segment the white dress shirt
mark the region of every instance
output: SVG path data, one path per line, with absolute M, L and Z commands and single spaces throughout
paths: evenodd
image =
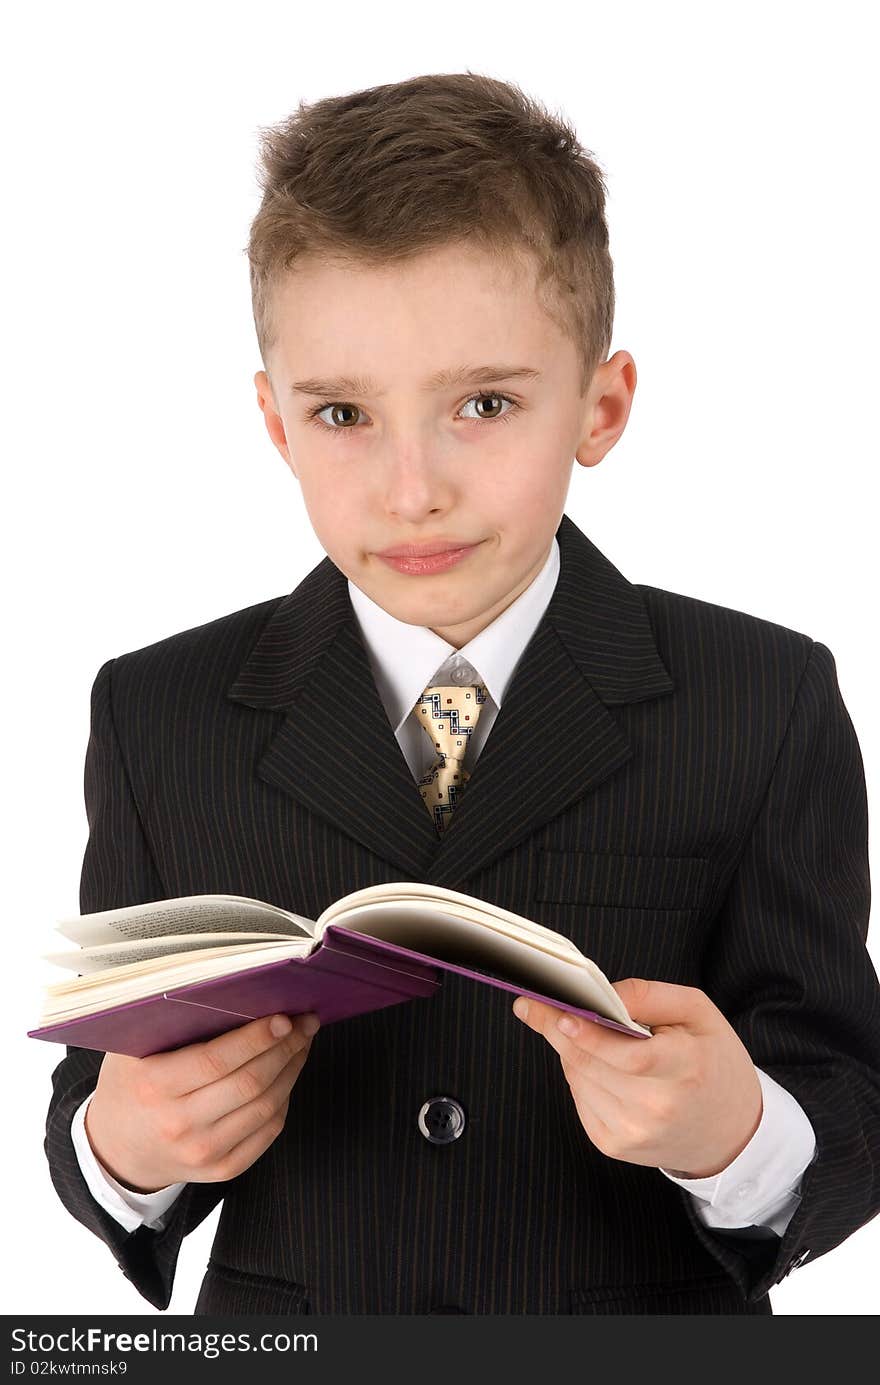
M 527 589 L 484 629 L 459 650 L 428 628 L 400 622 L 349 581 L 349 594 L 381 700 L 413 776 L 418 779 L 433 764 L 434 750 L 412 710 L 426 685 L 483 683 L 489 693 L 467 747 L 465 766 L 472 769 L 489 734 L 518 663 L 553 594 L 560 567 L 559 547 L 555 537 L 545 564 Z M 700 1219 L 710 1228 L 756 1228 L 781 1236 L 798 1206 L 802 1175 L 817 1151 L 811 1121 L 791 1093 L 757 1067 L 763 1098 L 763 1112 L 758 1128 L 742 1152 L 721 1173 L 705 1178 L 683 1178 L 663 1168 L 657 1171 L 689 1191 Z M 72 1140 L 87 1186 L 98 1203 L 131 1232 L 142 1224 L 161 1230 L 168 1211 L 186 1184 L 176 1183 L 152 1193 L 140 1194 L 124 1187 L 105 1170 L 92 1151 L 83 1124 L 91 1093 L 77 1110 L 72 1123 Z

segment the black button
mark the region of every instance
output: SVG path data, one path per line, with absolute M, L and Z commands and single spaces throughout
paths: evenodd
M 458 1138 L 462 1133 L 466 1120 L 464 1111 L 460 1103 L 450 1096 L 430 1098 L 423 1104 L 418 1114 L 418 1126 L 425 1137 L 432 1143 L 446 1144 Z

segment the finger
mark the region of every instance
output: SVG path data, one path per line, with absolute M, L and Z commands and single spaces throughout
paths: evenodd
M 277 1138 L 286 1117 L 286 1108 L 282 1117 L 281 1112 L 275 1126 L 266 1121 L 239 1143 L 212 1160 L 206 1160 L 199 1165 L 192 1167 L 186 1176 L 186 1181 L 198 1182 L 224 1181 L 234 1178 L 251 1166 Z
M 173 1095 L 185 1095 L 223 1078 L 261 1054 L 270 1051 L 280 1040 L 272 1031 L 271 1024 L 278 1016 L 272 1015 L 263 1017 L 228 1031 L 208 1041 L 194 1044 L 167 1054 L 153 1055 L 148 1061 L 152 1064 L 156 1062 L 157 1080 L 164 1083 L 166 1091 Z M 290 1023 L 304 1019 L 304 1016 L 280 1016 Z
M 680 1026 L 701 1031 L 712 1027 L 712 1012 L 717 1009 L 700 988 L 634 977 L 629 977 L 612 984 L 633 1020 L 653 1028 L 669 1026 Z
M 582 1055 L 584 1068 L 590 1063 L 617 1070 L 621 1073 L 634 1075 L 655 1074 L 662 1070 L 669 1056 L 666 1051 L 670 1045 L 660 1043 L 656 1035 L 646 1039 L 623 1034 L 554 1006 L 520 996 L 514 1004 L 514 1013 L 529 1027 L 543 1035 L 560 1054 L 570 1059 L 576 1052 Z M 566 1033 L 559 1026 L 561 1020 L 568 1027 L 574 1026 L 574 1032 Z
M 196 1127 L 212 1125 L 225 1116 L 247 1106 L 260 1097 L 294 1058 L 307 1055 L 313 1038 L 305 1033 L 300 1019 L 296 1020 L 292 1032 L 282 1039 L 275 1039 L 271 1048 L 259 1053 L 225 1076 L 191 1091 L 181 1098 L 181 1112 L 187 1124 Z
M 564 1035 L 556 1026 L 556 1020 L 562 1016 L 570 1016 L 569 1012 L 538 1002 L 530 1001 L 529 1018 L 534 1018 L 535 1028 L 558 1053 L 564 1076 L 576 1099 L 581 1120 L 585 1122 L 585 1112 L 589 1107 L 597 1114 L 601 1106 L 604 1118 L 618 1117 L 621 1105 L 630 1106 L 638 1100 L 638 1090 L 635 1084 L 643 1080 L 608 1062 L 585 1046 Z M 535 1018 L 530 1007 L 536 1004 L 545 1013 Z M 579 1021 L 585 1029 L 598 1028 L 587 1021 Z
M 593 1081 L 586 1082 L 575 1079 L 569 1081 L 570 1090 L 581 1124 L 593 1142 L 601 1148 L 607 1144 L 610 1137 L 621 1129 L 621 1124 L 626 1118 L 626 1102 L 617 1094 Z
M 266 1146 L 280 1133 L 290 1094 L 306 1062 L 311 1040 L 307 1046 L 294 1054 L 277 1073 L 274 1079 L 259 1096 L 235 1109 L 211 1124 L 200 1136 L 210 1148 L 210 1156 L 214 1162 L 233 1156 L 236 1148 L 260 1133 L 268 1126 Z

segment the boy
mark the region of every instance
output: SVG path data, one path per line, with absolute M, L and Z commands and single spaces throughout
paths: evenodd
M 313 104 L 264 137 L 264 198 L 249 240 L 255 322 L 264 367 L 254 378 L 268 433 L 296 478 L 326 557 L 292 592 L 108 661 L 95 678 L 85 784 L 90 831 L 81 884 L 82 912 L 204 891 L 249 894 L 314 917 L 337 896 L 381 880 L 421 879 L 489 899 L 567 934 L 614 979 L 631 1013 L 655 1031 L 640 1042 L 584 1022 L 565 1035 L 553 1007 L 533 1004 L 520 1024 L 508 996 L 448 975 L 438 996 L 331 1025 L 274 1035 L 268 1015 L 209 1042 L 140 1060 L 71 1049 L 55 1071 L 45 1148 L 63 1204 L 107 1244 L 142 1296 L 165 1309 L 182 1238 L 223 1199 L 223 1210 L 195 1313 L 772 1313 L 768 1290 L 796 1266 L 833 1248 L 880 1210 L 880 988 L 865 947 L 869 899 L 866 793 L 861 758 L 828 647 L 769 621 L 626 580 L 563 512 L 573 464 L 595 466 L 624 432 L 637 378 L 631 355 L 609 352 L 614 300 L 601 175 L 567 127 L 509 85 L 470 73 L 423 77 Z

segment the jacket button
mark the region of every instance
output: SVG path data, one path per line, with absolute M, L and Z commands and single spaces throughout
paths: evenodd
M 462 1133 L 466 1120 L 464 1111 L 460 1103 L 450 1096 L 429 1098 L 421 1107 L 418 1114 L 418 1126 L 425 1138 L 433 1143 L 446 1144 L 458 1138 Z

